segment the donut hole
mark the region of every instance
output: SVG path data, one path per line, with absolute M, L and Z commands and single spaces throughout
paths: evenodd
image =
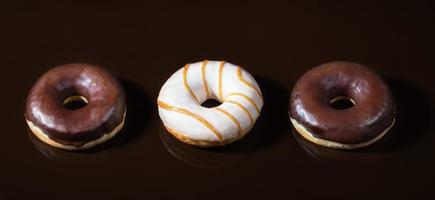
M 335 109 L 342 110 L 348 109 L 354 107 L 356 104 L 354 100 L 351 97 L 347 96 L 339 96 L 332 98 L 330 101 L 330 106 Z
M 218 107 L 218 106 L 222 104 L 222 103 L 216 100 L 212 99 L 209 99 L 205 101 L 200 105 L 207 108 L 209 108 Z
M 80 109 L 84 107 L 88 104 L 88 100 L 83 96 L 79 95 L 73 95 L 66 98 L 65 99 L 62 104 L 64 107 L 70 110 L 75 110 Z

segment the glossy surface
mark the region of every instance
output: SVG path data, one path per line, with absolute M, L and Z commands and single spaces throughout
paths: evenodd
M 368 141 L 380 134 L 390 126 L 394 120 L 395 105 L 389 88 L 379 76 L 368 68 L 358 64 L 346 62 L 331 62 L 311 69 L 302 76 L 297 82 L 292 91 L 289 104 L 289 114 L 309 131 L 314 137 L 345 144 L 355 144 Z M 355 105 L 346 109 L 336 109 L 332 107 L 330 102 L 336 98 L 345 96 L 351 99 Z
M 87 64 L 66 64 L 68 65 L 57 66 L 42 74 L 33 86 L 28 95 L 25 110 L 25 118 L 31 122 L 40 129 L 53 140 L 64 145 L 71 145 L 79 147 L 86 143 L 97 139 L 113 131 L 123 120 L 123 116 L 126 109 L 124 92 L 118 80 L 107 71 L 101 68 Z M 81 100 L 86 102 L 85 106 L 79 109 L 71 110 L 64 106 L 71 98 Z
M 12 6 L 5 2 L 0 7 L 1 40 L 0 51 L 2 75 L 1 82 L 1 121 L 2 129 L 0 151 L 0 199 L 139 199 L 311 199 L 315 198 L 368 199 L 426 199 L 432 196 L 435 177 L 435 129 L 434 125 L 435 81 L 434 77 L 435 53 L 435 4 L 418 1 L 395 2 L 373 1 L 307 1 L 294 3 L 268 1 L 240 3 L 229 1 L 193 3 L 182 1 L 171 3 L 164 1 L 111 2 L 107 1 L 52 1 L 14 2 Z M 229 148 L 191 152 L 187 148 L 179 151 L 188 153 L 181 160 L 169 152 L 161 138 L 162 125 L 157 114 L 156 100 L 159 90 L 168 77 L 187 63 L 205 59 L 226 60 L 239 64 L 251 73 L 259 83 L 265 102 L 261 116 L 249 136 L 257 136 L 246 144 Z M 370 67 L 385 78 L 394 95 L 398 111 L 397 120 L 391 135 L 373 146 L 353 152 L 332 150 L 321 148 L 302 148 L 293 135 L 287 113 L 289 93 L 299 77 L 312 67 L 335 60 L 345 60 L 360 63 Z M 105 67 L 121 79 L 126 95 L 128 114 L 124 131 L 102 146 L 80 153 L 63 151 L 32 143 L 23 115 L 23 111 L 27 94 L 38 77 L 53 66 L 73 62 L 93 63 Z

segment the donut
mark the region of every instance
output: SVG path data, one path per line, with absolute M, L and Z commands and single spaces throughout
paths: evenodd
M 27 100 L 25 108 L 25 119 L 30 129 L 35 136 L 47 144 L 55 147 L 67 150 L 80 150 L 87 149 L 108 140 L 113 137 L 123 128 L 126 114 L 125 95 L 120 83 L 116 78 L 107 71 L 99 67 L 88 64 L 77 63 L 58 66 L 48 71 L 39 78 L 30 91 Z M 81 107 L 67 107 L 72 103 L 82 103 Z
M 252 76 L 242 68 L 223 61 L 206 61 L 191 64 L 187 64 L 172 75 L 164 84 L 161 89 L 157 100 L 159 115 L 167 131 L 173 135 L 178 139 L 188 144 L 203 147 L 222 146 L 242 138 L 250 131 L 260 114 L 263 104 L 263 99 L 261 91 L 258 85 Z M 201 105 L 206 101 L 212 99 L 221 102 L 219 106 L 208 108 Z
M 391 93 L 388 87 L 382 79 L 374 72 L 368 68 L 359 64 L 348 62 L 331 62 L 312 69 L 305 73 L 297 82 L 291 94 L 289 105 L 289 114 L 291 122 L 298 133 L 306 139 L 321 146 L 338 149 L 355 149 L 365 147 L 377 141 L 383 137 L 393 125 L 395 120 L 395 104 Z M 335 107 L 334 104 L 340 102 L 347 102 L 347 106 L 343 107 Z

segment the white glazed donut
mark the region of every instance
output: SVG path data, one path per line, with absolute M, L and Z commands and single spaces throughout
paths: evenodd
M 263 104 L 262 94 L 257 83 L 249 73 L 240 67 L 234 65 L 223 61 L 206 61 L 189 64 L 179 70 L 172 75 L 161 88 L 158 99 L 159 115 L 166 129 L 177 138 L 186 143 L 202 147 L 220 146 L 228 144 L 241 138 L 250 131 L 259 115 Z M 212 108 L 207 108 L 200 105 L 208 99 L 215 99 L 223 104 Z

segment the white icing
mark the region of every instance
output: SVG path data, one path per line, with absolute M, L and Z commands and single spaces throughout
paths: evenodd
M 248 72 L 241 68 L 241 78 L 257 89 L 250 87 L 239 79 L 238 74 L 238 67 L 229 63 L 224 63 L 222 71 L 222 99 L 219 98 L 219 71 L 221 62 L 217 61 L 208 61 L 205 70 L 205 79 L 210 95 L 207 99 L 207 93 L 203 82 L 202 71 L 202 62 L 193 63 L 188 66 L 186 79 L 189 86 L 199 102 L 189 92 L 184 83 L 183 71 L 185 67 L 181 68 L 170 77 L 162 87 L 157 100 L 173 107 L 185 109 L 195 114 L 200 116 L 211 124 L 218 132 L 224 140 L 220 140 L 212 130 L 194 117 L 170 109 L 166 109 L 159 106 L 159 115 L 165 126 L 195 141 L 214 142 L 220 142 L 231 141 L 242 136 L 250 130 L 260 114 L 252 103 L 244 97 L 234 95 L 227 96 L 232 93 L 240 93 L 245 95 L 254 102 L 260 111 L 263 105 L 263 97 L 256 90 L 260 91 L 259 87 L 255 80 Z M 242 130 L 240 133 L 237 124 L 226 115 L 216 109 L 204 107 L 200 104 L 209 99 L 219 100 L 222 104 L 216 107 L 225 111 L 233 116 L 238 122 Z M 243 106 L 253 118 L 253 124 L 245 111 L 236 104 L 224 101 L 225 99 L 237 102 Z

